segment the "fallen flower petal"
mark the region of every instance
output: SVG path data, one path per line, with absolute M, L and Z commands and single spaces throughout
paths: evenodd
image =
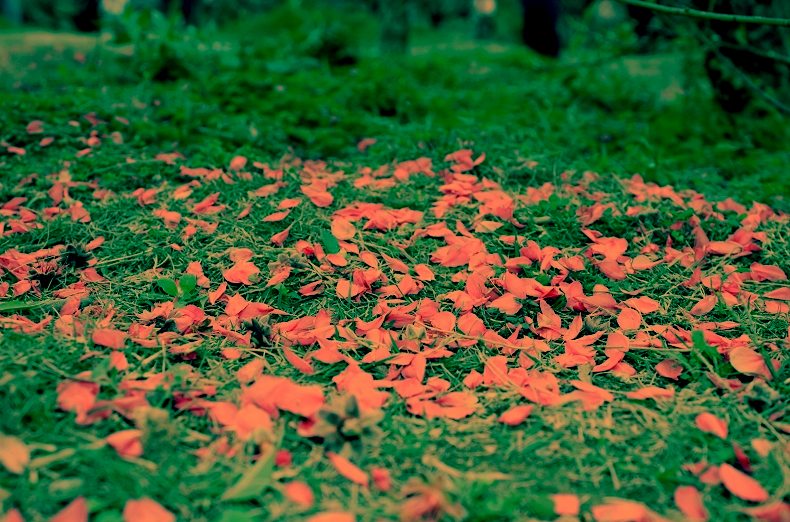
M 176 519 L 174 515 L 163 507 L 157 502 L 149 498 L 144 497 L 136 500 L 128 500 L 125 505 L 123 512 L 123 518 L 124 522 L 175 522 Z
M 736 469 L 730 465 L 725 463 L 719 467 L 719 476 L 724 487 L 734 495 L 744 500 L 755 502 L 764 502 L 769 496 L 766 490 L 754 479 Z
M 726 421 L 723 420 L 708 412 L 698 414 L 695 420 L 696 427 L 704 432 L 713 434 L 722 439 L 726 439 L 728 434 L 728 427 Z
M 332 452 L 328 452 L 327 457 L 337 472 L 349 480 L 363 486 L 367 486 L 369 481 L 369 475 L 363 471 L 344 457 Z

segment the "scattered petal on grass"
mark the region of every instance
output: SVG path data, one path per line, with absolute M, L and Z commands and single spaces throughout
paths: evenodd
M 716 306 L 717 302 L 717 297 L 714 295 L 709 295 L 702 298 L 691 308 L 690 313 L 697 316 L 701 316 L 706 314 L 710 312 Z
M 735 241 L 713 241 L 707 244 L 707 249 L 709 253 L 720 255 L 732 255 L 740 253 L 743 251 L 743 246 Z
M 773 265 L 765 265 L 757 263 L 752 263 L 750 266 L 750 272 L 755 281 L 783 281 L 787 280 L 787 275 L 779 266 Z
M 123 518 L 124 522 L 174 522 L 176 519 L 174 515 L 154 500 L 146 497 L 142 497 L 144 498 L 128 500 L 125 505 L 123 512 Z
M 124 458 L 134 458 L 143 455 L 143 448 L 141 440 L 142 435 L 142 431 L 137 429 L 130 429 L 116 432 L 106 437 L 107 443 L 114 448 L 118 455 Z
M 435 276 L 434 272 L 430 268 L 430 267 L 424 264 L 419 264 L 413 267 L 418 279 L 422 281 L 435 281 Z
M 617 318 L 618 325 L 624 330 L 638 330 L 642 322 L 642 316 L 640 312 L 628 307 L 624 307 L 621 311 Z
M 641 522 L 650 520 L 650 512 L 646 506 L 638 502 L 618 499 L 610 499 L 607 503 L 593 506 L 591 510 L 593 518 L 596 522 Z
M 744 346 L 740 346 L 733 349 L 729 354 L 729 360 L 733 367 L 738 371 L 745 374 L 759 375 L 768 379 L 772 377 L 763 357 L 759 353 L 752 349 Z
M 782 321 L 790 306 L 785 268 L 754 261 L 775 260 L 788 217 L 761 204 L 711 203 L 698 193 L 663 187 L 636 176 L 611 183 L 592 171 L 565 172 L 539 187 L 500 184 L 509 177 L 468 148 L 443 156 L 365 165 L 286 156 L 268 163 L 220 154 L 224 168 L 186 166 L 204 155 L 190 145 L 190 159 L 177 152 L 128 154 L 124 166 L 112 167 L 111 151 L 130 143 L 115 117 L 111 126 L 93 113 L 69 124 L 69 132 L 44 151 L 20 128 L 6 134 L 18 144 L 0 143 L 12 165 L 7 200 L 0 201 L 0 235 L 8 245 L 0 255 L 0 335 L 14 347 L 18 336 L 29 335 L 0 378 L 13 395 L 25 394 L 9 414 L 56 420 L 65 437 L 11 419 L 36 453 L 31 465 L 28 447 L 17 437 L 0 437 L 0 463 L 15 479 L 37 482 L 55 506 L 20 505 L 41 520 L 82 492 L 55 520 L 86 520 L 89 505 L 97 517 L 112 517 L 119 504 L 83 491 L 70 470 L 93 451 L 123 480 L 153 492 L 143 474 L 198 470 L 212 490 L 169 476 L 174 494 L 163 497 L 174 513 L 149 498 L 127 500 L 123 520 L 162 522 L 226 509 L 206 503 L 219 490 L 232 516 L 300 516 L 315 521 L 345 522 L 370 516 L 379 507 L 406 520 L 463 519 L 460 501 L 473 517 L 477 507 L 457 485 L 511 477 L 494 470 L 504 459 L 535 459 L 535 479 L 544 490 L 569 473 L 561 459 L 550 467 L 525 426 L 550 426 L 572 448 L 602 429 L 609 440 L 623 440 L 603 477 L 577 473 L 572 480 L 579 494 L 536 495 L 523 516 L 579 518 L 582 501 L 592 509 L 580 516 L 608 522 L 655 522 L 665 520 L 636 499 L 610 499 L 622 467 L 650 475 L 658 449 L 710 459 L 667 470 L 679 479 L 696 481 L 673 490 L 683 520 L 707 520 L 701 484 L 712 511 L 785 522 L 787 506 L 775 503 L 744 510 L 742 501 L 765 502 L 769 495 L 755 479 L 785 447 L 743 431 L 728 434 L 729 402 L 704 393 L 707 388 L 739 399 L 744 413 L 777 396 L 790 335 Z M 418 459 L 406 447 L 411 443 L 448 452 L 447 461 Z M 670 422 L 677 406 L 706 434 L 683 433 L 689 422 Z M 321 481 L 326 474 L 343 476 L 330 492 Z M 643 429 L 643 416 L 652 424 L 666 419 L 666 430 Z M 666 500 L 676 484 L 669 481 L 655 493 Z M 494 493 L 522 486 L 509 482 L 490 486 Z M 114 179 L 115 171 L 135 182 L 128 189 Z M 776 430 L 790 431 L 778 416 L 770 418 Z M 27 133 L 42 133 L 44 126 L 32 121 Z M 539 164 L 525 158 L 520 166 L 532 170 Z M 606 421 L 590 432 L 589 420 Z M 47 134 L 62 127 L 47 123 Z
M 122 349 L 125 345 L 127 337 L 128 337 L 126 333 L 115 329 L 107 328 L 100 328 L 93 331 L 92 335 L 92 339 L 95 344 L 106 347 L 116 349 Z
M 44 122 L 40 120 L 33 120 L 28 123 L 26 130 L 28 134 L 39 134 L 44 132 Z
M 308 508 L 312 506 L 314 502 L 314 495 L 310 487 L 306 483 L 299 481 L 291 481 L 283 486 L 283 490 L 284 494 L 288 500 L 303 507 Z
M 658 374 L 666 378 L 677 380 L 683 371 L 683 367 L 674 360 L 672 359 L 666 359 L 656 364 L 656 370 Z
M 223 277 L 227 282 L 232 283 L 247 285 L 253 284 L 253 278 L 261 272 L 251 261 L 240 261 L 223 272 Z
M 645 399 L 666 400 L 673 398 L 675 394 L 675 389 L 667 389 L 654 386 L 647 386 L 634 391 L 625 393 L 628 398 L 641 400 Z
M 554 514 L 561 516 L 578 516 L 580 509 L 580 501 L 577 495 L 573 494 L 555 494 L 550 496 L 554 505 Z
M 236 372 L 236 376 L 239 381 L 244 384 L 254 381 L 262 372 L 265 364 L 265 361 L 261 358 L 257 358 L 250 361 L 243 366 Z
M 231 170 L 238 171 L 244 169 L 248 161 L 246 157 L 242 156 L 235 156 L 231 161 L 229 167 Z
M 371 470 L 371 476 L 373 480 L 374 485 L 379 491 L 386 492 L 390 490 L 392 486 L 392 482 L 390 473 L 387 469 L 378 467 L 372 467 Z
M 719 475 L 722 483 L 727 490 L 734 495 L 743 500 L 755 502 L 763 502 L 768 499 L 768 493 L 755 479 L 739 471 L 732 466 L 726 463 L 719 466 Z
M 30 459 L 30 453 L 28 447 L 17 437 L 0 434 L 0 462 L 10 473 L 20 474 L 24 471 Z
M 328 192 L 325 187 L 319 184 L 314 185 L 302 185 L 301 190 L 311 201 L 316 207 L 328 207 L 333 203 L 334 199 L 331 193 Z
M 332 220 L 331 229 L 332 234 L 337 240 L 344 241 L 352 239 L 356 233 L 356 229 L 353 223 L 346 219 L 341 217 L 336 217 Z
M 769 454 L 773 447 L 772 443 L 766 439 L 756 438 L 751 441 L 751 446 L 761 457 L 765 457 Z
M 256 379 L 252 385 L 243 390 L 242 396 L 243 400 L 251 401 L 264 410 L 270 412 L 282 410 L 306 417 L 313 417 L 320 410 L 324 403 L 324 393 L 322 387 L 315 385 L 300 385 L 287 378 L 268 375 L 262 375 Z
M 363 471 L 344 457 L 332 452 L 328 452 L 327 457 L 338 473 L 353 482 L 367 487 L 369 480 L 368 474 Z
M 444 332 L 452 332 L 455 327 L 456 321 L 455 315 L 450 312 L 440 312 L 431 317 L 430 321 L 432 326 Z
M 531 405 L 520 405 L 510 408 L 499 416 L 498 421 L 511 426 L 516 426 L 525 421 L 532 411 L 534 407 Z
M 86 500 L 84 497 L 77 497 L 68 505 L 56 514 L 50 519 L 50 522 L 88 522 L 88 508 Z
M 508 315 L 514 315 L 521 309 L 522 305 L 518 302 L 516 300 L 514 295 L 508 293 L 489 303 L 489 307 L 499 310 L 499 311 Z
M 20 511 L 16 509 L 11 509 L 3 514 L 2 522 L 26 522 Z
M 282 246 L 289 235 L 291 227 L 289 226 L 280 232 L 273 234 L 270 239 L 271 243 L 277 246 Z
M 790 520 L 790 505 L 785 502 L 778 501 L 767 504 L 750 508 L 746 508 L 742 509 L 742 512 L 750 516 L 755 520 L 766 522 L 785 522 Z
M 698 414 L 695 420 L 696 427 L 704 432 L 713 434 L 722 439 L 726 439 L 728 434 L 728 426 L 726 421 L 708 412 Z
M 702 496 L 698 489 L 693 486 L 679 486 L 674 493 L 674 498 L 675 504 L 689 522 L 708 521 L 708 513 L 703 502 Z

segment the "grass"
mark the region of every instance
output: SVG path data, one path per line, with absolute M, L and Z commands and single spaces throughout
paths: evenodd
M 606 359 L 606 335 L 620 330 L 615 310 L 587 307 L 581 335 L 603 332 L 588 363 L 566 369 L 553 358 L 565 351 L 562 340 L 549 340 L 550 352 L 527 351 L 540 375 L 557 377 L 561 395 L 573 392 L 572 381 L 590 382 L 614 394 L 612 400 L 586 410 L 577 402 L 551 406 L 538 404 L 525 422 L 512 428 L 496 419 L 513 405 L 529 404 L 522 384 L 480 386 L 468 392 L 479 404 L 461 420 L 415 414 L 394 390 L 382 410 L 357 413 L 333 381 L 348 365 L 313 362 L 314 374 L 295 369 L 273 331 L 277 323 L 330 310 L 333 322 L 357 331 L 342 351 L 358 362 L 378 344 L 355 321 L 371 321 L 382 315 L 380 288 L 402 277 L 383 256 L 430 266 L 437 276 L 404 303 L 436 301 L 441 309 L 460 315 L 445 294 L 466 288 L 464 279 L 477 271 L 497 298 L 503 261 L 520 255 L 506 235 L 583 258 L 591 243 L 583 228 L 628 240 L 627 257 L 654 243 L 656 257 L 695 246 L 695 216 L 711 241 L 725 241 L 743 226 L 741 211 L 709 212 L 730 195 L 750 208 L 754 199 L 787 211 L 785 124 L 777 114 L 731 121 L 713 108 L 698 69 L 670 43 L 666 67 L 690 68 L 681 78 L 686 94 L 672 101 L 660 100 L 662 78 L 634 78 L 615 49 L 574 47 L 560 64 L 547 64 L 508 42 L 443 46 L 436 42 L 464 29 L 450 26 L 444 36 L 417 31 L 414 54 L 384 64 L 363 46 L 356 66 L 330 67 L 315 48 L 296 47 L 288 34 L 274 35 L 253 46 L 243 35 L 274 24 L 264 17 L 218 36 L 227 45 L 196 55 L 191 42 L 209 37 L 197 33 L 165 40 L 165 47 L 142 44 L 129 56 L 100 47 L 82 61 L 34 50 L 7 71 L 0 121 L 0 139 L 27 152 L 0 156 L 0 202 L 23 196 L 39 227 L 15 234 L 19 213 L 3 211 L 0 266 L 7 267 L 10 253 L 65 246 L 73 253 L 27 262 L 38 289 L 1 299 L 0 432 L 22 440 L 32 456 L 20 472 L 0 471 L 1 510 L 19 509 L 28 520 L 46 520 L 78 496 L 86 497 L 92 520 L 121 520 L 126 501 L 149 496 L 182 520 L 303 520 L 316 512 L 345 511 L 361 520 L 418 519 L 467 520 L 554 520 L 553 494 L 574 493 L 582 503 L 580 519 L 592 520 L 592 509 L 613 497 L 637 501 L 672 520 L 684 520 L 672 497 L 677 486 L 696 486 L 713 521 L 746 520 L 743 510 L 755 506 L 718 484 L 707 484 L 685 467 L 691 463 L 732 464 L 754 477 L 776 502 L 787 497 L 787 312 L 766 310 L 764 293 L 786 287 L 786 281 L 744 281 L 732 291 L 740 304 L 727 306 L 722 295 L 691 278 L 750 271 L 752 262 L 788 269 L 788 220 L 780 213 L 758 225 L 761 249 L 743 257 L 709 254 L 691 263 L 666 262 L 613 281 L 586 259 L 584 269 L 566 275 L 590 295 L 603 284 L 619 304 L 636 295 L 652 297 L 661 307 L 645 315 L 638 332 L 660 342 L 647 347 L 637 343 L 623 358 L 636 372 L 628 378 L 590 370 Z M 235 373 L 250 360 L 262 360 L 264 373 L 320 386 L 326 398 L 324 437 L 302 437 L 299 415 L 281 410 L 270 427 L 245 438 L 183 405 L 185 396 L 240 404 L 245 390 Z M 442 195 L 442 178 L 417 174 L 380 190 L 355 186 L 363 170 L 428 156 L 436 173 L 452 166 L 444 156 L 464 146 L 487 158 L 470 172 L 517 196 L 550 182 L 555 193 L 546 199 L 514 200 L 513 222 L 489 215 L 482 218 L 502 225 L 494 232 L 475 231 L 480 203 L 462 201 L 439 218 L 431 210 Z M 357 201 L 423 212 L 422 220 L 379 231 L 357 224 L 352 244 L 375 255 L 386 278 L 356 300 L 339 298 L 334 287 L 366 264 L 349 250 L 346 266 L 333 266 L 296 244 L 301 240 L 333 251 L 333 215 Z M 467 337 L 433 332 L 427 311 L 400 324 L 391 317 L 380 326 L 400 342 L 381 345 L 405 356 L 425 322 L 422 353 L 450 344 L 447 357 L 426 360 L 425 377 L 445 379 L 454 392 L 467 390 L 463 379 L 498 355 L 506 355 L 511 371 L 527 362 L 490 338 L 453 348 Z M 230 284 L 226 294 L 268 304 L 288 314 L 224 324 L 225 303 L 207 297 L 223 281 L 232 248 L 249 248 L 262 281 L 249 285 Z M 58 387 L 78 379 L 100 384 L 99 401 L 144 396 L 146 405 L 117 411 L 86 426 L 58 405 Z M 494 254 L 487 267 L 445 267 L 431 259 L 446 240 L 414 233 L 442 222 L 460 236 L 464 225 Z M 120 350 L 130 365 L 125 371 L 110 367 L 110 349 L 91 340 L 101 322 L 126 332 L 132 323 L 150 322 L 163 337 L 151 348 L 127 341 Z M 513 315 L 482 304 L 473 310 L 491 332 L 531 339 L 540 308 L 537 299 L 527 298 Z M 292 158 L 327 160 L 326 172 L 344 172 L 329 207 L 317 207 L 301 191 L 309 166 Z M 73 319 L 86 328 L 81 336 L 53 326 L 63 320 L 63 290 L 84 279 L 87 258 L 106 280 L 89 283 Z M 362 487 L 337 474 L 326 453 L 339 452 L 366 472 L 377 466 L 391 473 L 392 488 Z M 251 498 L 228 501 L 226 492 L 274 449 L 290 451 L 293 465 L 275 467 L 254 479 Z M 174 317 L 145 321 L 137 315 L 163 302 L 195 305 L 207 314 L 181 336 Z M 777 365 L 770 380 L 735 369 L 727 354 L 742 342 Z M 180 277 L 197 260 L 211 284 L 174 299 L 157 281 Z M 639 203 L 619 175 L 636 173 L 677 189 Z M 144 453 L 124 459 L 104 441 L 108 434 L 139 428 Z M 179 165 L 225 169 L 233 182 L 201 179 L 183 200 L 172 191 L 195 180 L 180 173 Z M 251 192 L 270 182 L 253 162 L 282 162 L 284 187 L 272 197 L 254 197 Z M 726 441 L 697 429 L 694 419 L 707 411 L 728 422 Z M 402 381 L 390 359 L 358 364 L 377 380 Z M 315 493 L 315 504 L 305 508 L 287 498 L 285 485 L 296 479 Z M 660 327 L 707 331 L 706 342 L 676 342 L 660 335 Z M 533 263 L 517 273 L 549 286 L 562 270 Z M 563 291 L 548 301 L 567 327 L 578 314 Z M 47 216 L 47 207 L 65 208 L 82 201 L 90 222 Z M 635 400 L 625 395 L 647 385 L 676 390 L 667 400 Z M 216 192 L 224 208 L 216 214 L 195 215 L 193 205 Z M 684 369 L 677 382 L 659 375 L 654 367 L 669 357 Z M 304 200 L 282 221 L 264 221 L 288 197 Z M 586 228 L 577 213 L 598 203 L 611 207 Z M 688 313 L 703 295 L 717 295 L 717 304 L 703 317 Z M 165 82 L 139 78 L 182 65 L 184 77 Z M 170 229 L 152 211 L 165 208 L 182 214 L 181 223 Z M 278 265 L 290 265 L 292 274 L 279 285 L 264 286 Z M 217 226 L 184 238 L 188 217 Z M 251 338 L 239 346 L 212 325 L 218 323 Z M 140 204 L 132 193 L 139 188 L 156 188 L 154 203 Z M 39 331 L 23 331 L 17 319 L 50 321 Z M 227 167 L 237 154 L 250 158 L 241 176 Z M 52 202 L 56 182 L 71 184 L 63 203 Z M 323 285 L 317 295 L 301 296 L 299 287 L 315 280 Z M 290 346 L 299 357 L 312 357 L 317 345 Z M 183 153 L 173 166 L 155 159 L 157 153 Z M 270 237 L 290 226 L 283 248 L 271 245 Z M 78 158 L 93 130 L 102 143 Z M 42 119 L 44 135 L 27 134 L 27 123 Z M 131 383 L 153 379 L 143 392 L 129 393 Z M 362 153 L 354 146 L 368 136 L 378 141 Z M 0 281 L 13 286 L 19 278 L 5 269 Z M 767 439 L 772 449 L 758 453 L 754 439 Z M 106 242 L 87 253 L 86 244 L 102 235 Z M 736 390 L 715 386 L 716 378 L 729 380 Z M 47 148 L 38 144 L 42 136 L 56 137 Z

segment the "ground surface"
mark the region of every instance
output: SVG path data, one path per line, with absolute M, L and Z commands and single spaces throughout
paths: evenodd
M 44 520 L 63 509 L 62 520 L 213 520 L 557 520 L 787 520 L 787 372 L 790 233 L 785 176 L 787 151 L 775 144 L 785 130 L 772 115 L 728 128 L 691 76 L 680 96 L 660 97 L 673 82 L 629 80 L 634 64 L 613 57 L 604 69 L 539 63 L 524 51 L 506 45 L 437 47 L 428 41 L 391 76 L 391 66 L 366 58 L 352 68 L 327 68 L 301 49 L 264 65 L 256 52 L 213 47 L 201 62 L 172 61 L 184 48 L 141 48 L 132 58 L 107 50 L 32 51 L 24 60 L 10 56 L 2 104 L 0 202 L 0 402 L 0 504 L 10 519 Z M 157 59 L 190 66 L 186 80 L 141 83 L 138 74 L 153 76 Z

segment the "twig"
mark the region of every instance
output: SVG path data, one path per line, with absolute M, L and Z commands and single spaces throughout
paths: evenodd
M 790 58 L 767 50 L 758 49 L 751 46 L 739 45 L 727 42 L 719 42 L 718 44 L 720 47 L 737 50 L 744 50 L 754 55 L 784 64 L 790 65 Z
M 786 115 L 790 115 L 790 107 L 766 92 L 745 72 L 741 69 L 729 58 L 723 55 L 717 45 L 708 38 L 707 35 L 701 33 L 700 35 L 710 49 L 715 53 L 723 65 L 739 76 L 741 80 L 745 83 L 747 88 L 777 110 Z M 728 47 L 735 49 L 741 49 L 740 47 L 730 44 Z M 748 47 L 747 51 L 752 52 Z
M 790 106 L 786 105 L 781 101 L 772 96 L 766 92 L 746 73 L 738 67 L 728 58 L 723 55 L 717 48 L 714 52 L 715 52 L 718 58 L 736 74 L 737 74 L 750 90 L 766 102 L 777 110 L 786 115 L 790 115 Z
M 790 19 L 758 16 L 751 16 L 711 12 L 683 7 L 676 7 L 661 5 L 651 1 L 639 0 L 616 0 L 622 3 L 651 10 L 665 14 L 683 16 L 693 18 L 725 22 L 749 24 L 766 25 L 784 27 L 790 27 Z

